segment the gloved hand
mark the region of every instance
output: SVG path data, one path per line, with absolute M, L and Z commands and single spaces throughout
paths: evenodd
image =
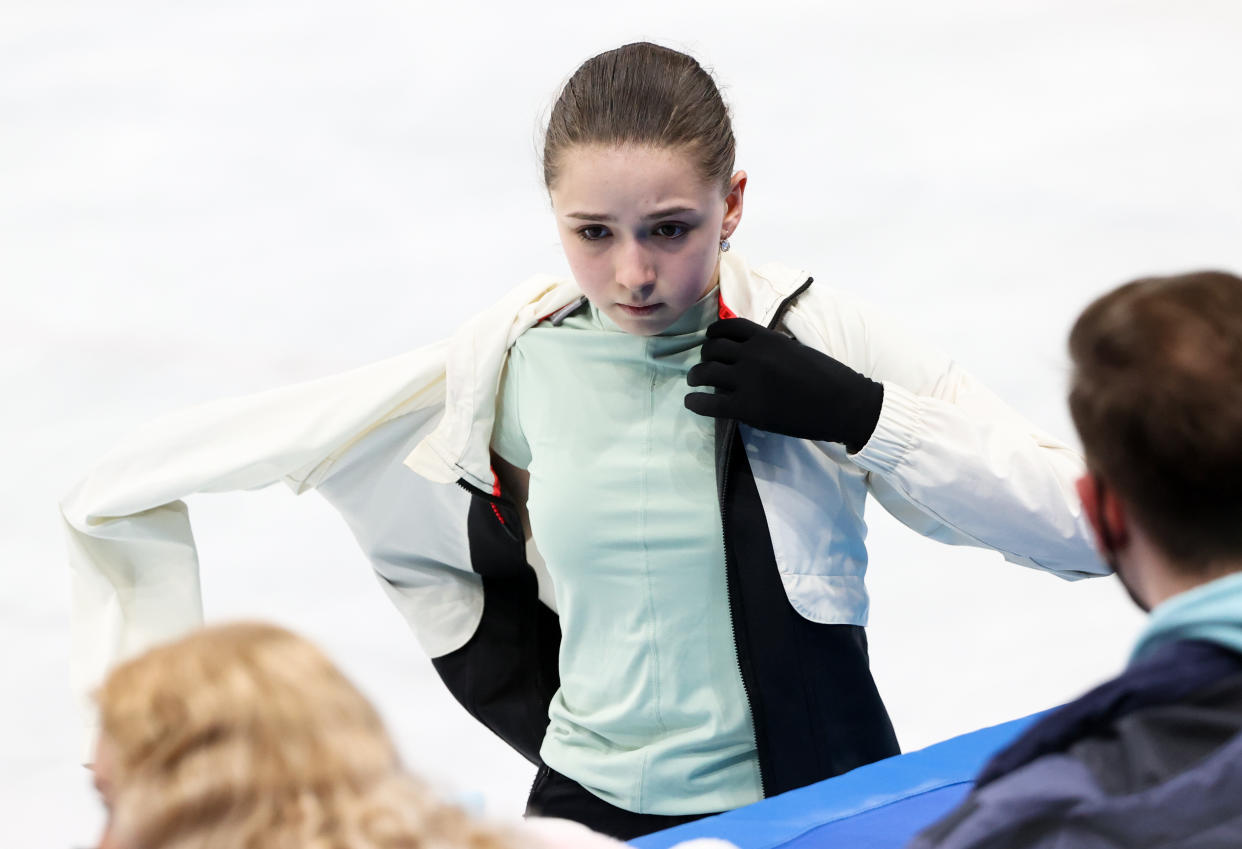
M 808 439 L 843 443 L 851 454 L 864 447 L 877 425 L 883 399 L 883 386 L 830 357 L 783 334 L 742 318 L 721 319 L 708 327 L 699 363 L 690 369 L 687 380 L 690 386 L 715 386 L 715 394 L 692 392 L 685 396 L 685 407 L 700 415 L 734 419 L 758 429 Z

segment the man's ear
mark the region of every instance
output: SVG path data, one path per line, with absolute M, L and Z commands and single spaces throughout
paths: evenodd
M 1083 506 L 1084 511 L 1096 534 L 1098 546 L 1105 555 L 1111 555 L 1124 548 L 1128 541 L 1127 520 L 1125 508 L 1112 489 L 1106 485 L 1093 473 L 1087 472 L 1076 481 L 1076 489 Z

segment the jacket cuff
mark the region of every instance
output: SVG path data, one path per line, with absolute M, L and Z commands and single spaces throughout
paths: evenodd
M 904 460 L 907 454 L 916 446 L 922 419 L 918 396 L 901 386 L 890 382 L 884 382 L 884 395 L 880 415 L 871 437 L 861 450 L 851 456 L 854 462 L 865 470 L 885 474 L 892 473 Z

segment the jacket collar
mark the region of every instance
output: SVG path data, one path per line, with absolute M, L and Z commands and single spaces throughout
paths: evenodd
M 582 297 L 582 293 L 573 282 L 542 274 L 526 281 L 490 308 L 467 322 L 449 341 L 446 365 L 445 412 L 439 424 L 407 457 L 404 464 L 431 481 L 445 483 L 462 482 L 485 493 L 495 493 L 496 484 L 490 461 L 490 444 L 495 416 L 495 399 L 508 350 L 524 331 Z M 768 326 L 784 302 L 808 281 L 806 272 L 774 264 L 753 268 L 735 253 L 722 255 L 720 279 L 721 305 L 734 314 Z
M 798 292 L 810 277 L 805 271 L 774 263 L 752 268 L 741 256 L 730 253 L 723 255 L 721 263 L 720 286 L 722 305 L 738 317 L 745 318 L 768 327 L 786 300 Z
M 1242 573 L 1234 573 L 1216 579 L 1173 596 L 1154 609 L 1132 652 L 1131 663 L 1139 661 L 1163 645 L 1180 640 L 1201 640 L 1215 643 L 1242 654 Z

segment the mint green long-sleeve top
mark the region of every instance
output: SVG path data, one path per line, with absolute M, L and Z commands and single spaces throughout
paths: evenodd
M 558 326 L 543 322 L 522 335 L 511 350 L 501 388 L 493 447 L 503 459 L 530 472 L 528 506 L 531 528 L 552 579 L 561 623 L 560 686 L 550 705 L 550 725 L 540 752 L 546 763 L 605 800 L 629 811 L 668 815 L 721 811 L 757 801 L 762 795 L 749 706 L 741 683 L 728 609 L 722 529 L 716 490 L 713 421 L 685 410 L 686 371 L 698 361 L 706 327 L 716 318 L 718 295 L 713 290 L 662 334 L 645 338 L 626 333 L 588 304 Z

